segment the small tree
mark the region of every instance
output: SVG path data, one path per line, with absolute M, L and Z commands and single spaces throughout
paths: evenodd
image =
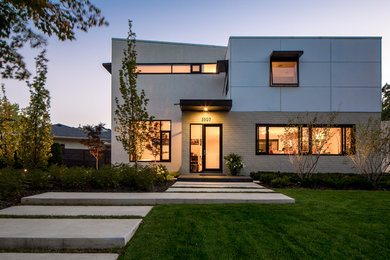
M 129 161 L 134 161 L 135 163 L 136 171 L 138 161 L 141 157 L 145 147 L 144 143 L 148 141 L 149 128 L 153 119 L 147 112 L 147 106 L 149 99 L 146 98 L 144 90 L 139 91 L 138 93 L 136 83 L 137 78 L 136 63 L 135 38 L 135 33 L 132 32 L 132 21 L 129 19 L 129 31 L 127 39 L 127 48 L 124 52 L 124 56 L 122 62 L 122 69 L 119 71 L 119 75 L 121 99 L 116 97 L 115 102 L 116 106 L 114 122 L 118 125 L 113 129 L 120 134 L 116 136 L 116 140 L 122 143 L 124 150 L 129 154 Z
M 161 145 L 163 141 L 162 139 L 161 141 L 161 125 L 159 121 L 157 121 L 152 123 L 151 127 L 149 127 L 148 137 L 148 141 L 145 147 L 147 150 L 151 151 L 152 154 L 154 158 L 155 166 L 157 166 L 157 157 L 159 157 L 161 153 Z
M 49 92 L 45 87 L 47 68 L 47 60 L 45 57 L 45 51 L 42 51 L 35 60 L 37 73 L 32 83 L 27 80 L 27 84 L 30 89 L 30 102 L 28 107 L 24 109 L 22 119 L 21 144 L 18 151 L 21 162 L 24 168 L 32 169 L 45 167 L 48 163 L 48 159 L 51 155 L 50 152 L 53 141 L 53 137 L 51 134 L 51 127 L 49 110 L 50 108 L 50 101 Z
M 299 178 L 303 180 L 311 177 L 315 171 L 320 158 L 330 145 L 330 141 L 333 136 L 331 132 L 331 128 L 337 115 L 336 113 L 330 113 L 324 117 L 320 117 L 317 115 L 311 116 L 307 114 L 303 116 L 299 116 L 295 119 L 290 121 L 289 125 L 284 130 L 284 135 L 281 137 L 284 145 L 285 151 L 288 155 L 289 161 L 294 168 Z M 311 131 L 312 140 L 310 142 L 310 129 Z M 322 127 L 315 127 L 320 123 Z M 312 144 L 310 148 L 310 143 Z
M 18 148 L 19 142 L 20 123 L 19 116 L 19 108 L 17 104 L 11 104 L 6 96 L 5 89 L 4 85 L 2 85 L 2 96 L 0 96 L 0 165 L 5 166 L 13 166 L 15 162 L 15 154 Z
M 389 147 L 390 143 L 390 125 L 385 125 L 381 126 L 380 120 L 375 120 L 371 118 L 365 123 L 360 123 L 356 125 L 356 130 L 355 153 L 350 155 L 349 157 L 352 161 L 359 172 L 361 174 L 371 181 L 377 183 L 381 178 L 390 165 L 390 151 Z
M 95 158 L 96 162 L 95 166 L 97 170 L 99 168 L 99 164 L 98 162 L 100 158 L 104 155 L 104 143 L 101 139 L 100 137 L 104 129 L 104 125 L 103 123 L 99 123 L 99 124 L 95 126 L 89 125 L 83 126 L 83 130 L 87 135 L 88 139 L 85 139 L 81 140 L 81 143 L 87 146 L 91 155 Z

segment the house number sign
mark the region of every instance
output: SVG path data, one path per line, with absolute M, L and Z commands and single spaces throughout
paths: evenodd
M 201 122 L 211 122 L 211 117 L 202 117 L 201 120 Z

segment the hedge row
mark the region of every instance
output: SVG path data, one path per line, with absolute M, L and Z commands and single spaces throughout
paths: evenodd
M 98 170 L 91 168 L 77 167 L 67 168 L 64 166 L 51 165 L 47 170 L 37 170 L 25 171 L 21 169 L 6 168 L 0 169 L 0 199 L 12 196 L 18 196 L 28 190 L 81 190 L 96 189 L 101 190 L 124 189 L 142 191 L 151 191 L 163 185 L 173 178 L 174 173 L 169 174 L 164 166 L 138 166 L 137 172 L 133 166 L 123 165 L 112 167 L 108 165 L 102 167 Z
M 320 188 L 339 189 L 362 189 L 366 190 L 379 189 L 390 189 L 390 175 L 386 174 L 379 183 L 375 184 L 363 176 L 358 174 L 347 174 L 327 173 L 315 174 L 310 178 L 304 180 L 300 180 L 297 174 L 291 173 L 282 173 L 262 172 L 251 172 L 250 174 L 253 179 L 258 180 L 262 183 L 268 186 L 276 188 L 291 187 L 302 187 L 318 189 Z

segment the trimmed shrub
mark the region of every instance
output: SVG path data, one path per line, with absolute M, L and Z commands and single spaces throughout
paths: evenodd
M 94 170 L 92 173 L 92 186 L 95 188 L 106 189 L 119 187 L 120 183 L 120 178 L 119 173 L 120 173 L 117 169 L 113 169 L 110 165 L 103 165 L 105 166 L 101 166 L 98 170 Z
M 61 186 L 66 189 L 76 189 L 89 188 L 91 181 L 91 175 L 92 169 L 87 169 L 83 167 L 73 167 L 71 168 L 67 168 L 63 173 L 61 177 L 60 182 Z
M 34 190 L 47 189 L 51 188 L 52 184 L 53 178 L 48 171 L 46 171 L 39 169 L 33 169 L 35 170 L 30 170 L 25 173 L 25 182 L 27 185 L 28 189 Z
M 51 147 L 51 153 L 52 155 L 48 160 L 49 165 L 57 164 L 58 165 L 62 165 L 63 163 L 63 157 L 61 144 L 57 143 L 53 143 Z
M 289 177 L 288 176 L 284 176 L 282 177 L 278 177 L 272 180 L 270 184 L 271 184 L 272 187 L 278 188 L 282 188 L 287 186 L 291 184 L 290 181 Z
M 18 169 L 16 170 L 10 167 L 0 169 L 0 199 L 6 198 L 12 196 L 18 196 L 22 194 L 22 192 L 24 192 L 26 185 L 24 182 L 24 174 L 23 170 Z

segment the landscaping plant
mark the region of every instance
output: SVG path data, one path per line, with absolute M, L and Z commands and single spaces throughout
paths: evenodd
M 104 143 L 101 139 L 100 137 L 104 129 L 104 125 L 103 123 L 99 123 L 99 124 L 95 126 L 91 125 L 87 125 L 82 127 L 83 131 L 87 134 L 87 139 L 83 139 L 82 138 L 81 143 L 88 147 L 88 149 L 90 153 L 95 159 L 96 160 L 95 167 L 97 170 L 99 167 L 99 160 L 104 154 Z
M 129 161 L 134 161 L 136 169 L 137 171 L 138 163 L 145 148 L 145 144 L 148 140 L 149 129 L 152 124 L 153 117 L 148 115 L 147 106 L 149 99 L 146 98 L 145 93 L 143 89 L 138 92 L 137 87 L 136 55 L 135 46 L 135 33 L 132 32 L 132 21 L 129 19 L 129 30 L 127 40 L 127 49 L 123 51 L 124 56 L 122 62 L 122 69 L 119 70 L 119 90 L 122 98 L 115 97 L 115 101 L 116 107 L 114 120 L 116 124 L 114 130 L 119 134 L 115 137 L 117 141 L 121 142 L 124 149 L 129 154 Z
M 0 96 L 0 168 L 7 166 L 14 166 L 15 160 L 15 155 L 17 150 L 19 146 L 20 118 L 19 113 L 19 108 L 17 104 L 11 104 L 6 96 L 5 89 L 4 85 L 2 85 L 2 96 Z
M 326 115 L 322 116 L 315 115 L 311 117 L 308 113 L 302 116 L 298 116 L 294 119 L 291 119 L 289 125 L 285 127 L 284 134 L 282 137 L 283 144 L 286 150 L 290 164 L 292 165 L 300 179 L 303 180 L 311 177 L 315 171 L 319 160 L 322 154 L 326 151 L 332 137 L 331 128 L 330 128 L 334 123 L 335 118 L 337 117 L 337 113 L 327 113 Z M 309 133 L 310 128 L 312 131 L 312 145 L 310 148 Z M 298 142 L 302 138 L 302 145 Z M 319 124 L 323 127 L 314 127 Z
M 230 171 L 231 175 L 239 175 L 241 170 L 241 169 L 245 167 L 245 165 L 242 161 L 242 157 L 239 155 L 232 153 L 225 156 L 224 157 L 225 163 L 228 168 Z
M 50 99 L 49 92 L 45 87 L 47 71 L 47 60 L 45 57 L 45 51 L 42 51 L 35 60 L 37 73 L 32 83 L 27 80 L 27 84 L 30 89 L 30 102 L 28 107 L 24 109 L 21 121 L 22 129 L 20 135 L 20 144 L 18 151 L 18 156 L 24 168 L 30 169 L 43 168 L 47 166 L 49 157 L 51 156 L 50 152 L 53 141 L 53 137 L 51 134 L 51 125 L 49 109 L 50 109 Z
M 383 175 L 390 166 L 390 126 L 386 125 L 381 126 L 381 121 L 370 118 L 367 122 L 356 124 L 355 153 L 351 154 L 349 157 L 352 161 L 360 173 L 371 181 L 377 183 L 381 179 Z

